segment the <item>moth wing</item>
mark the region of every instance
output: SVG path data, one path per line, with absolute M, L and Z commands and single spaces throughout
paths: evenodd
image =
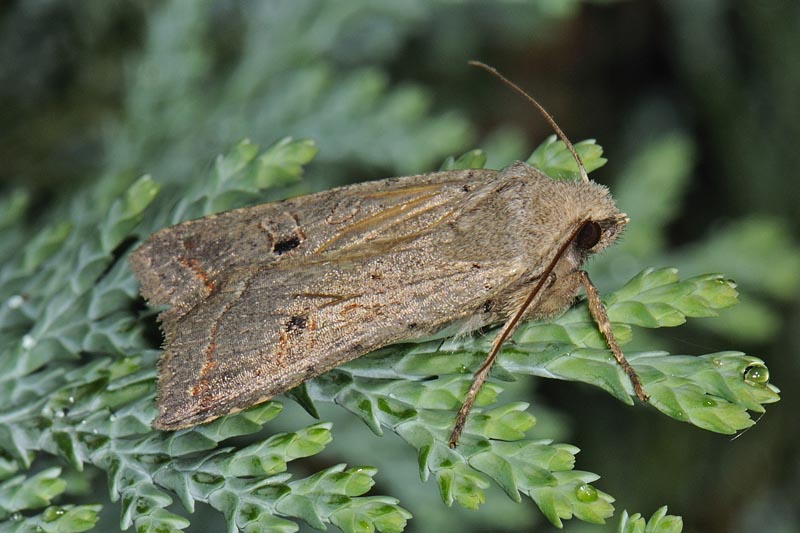
M 415 234 L 449 214 L 455 202 L 473 188 L 492 180 L 497 172 L 489 170 L 464 170 L 421 175 L 355 184 L 301 197 L 231 211 L 187 222 L 161 230 L 153 235 L 131 255 L 130 262 L 135 273 L 142 283 L 141 294 L 153 305 L 171 305 L 167 317 L 178 318 L 211 296 L 224 278 L 232 269 L 269 267 L 313 257 L 319 259 L 377 238 L 391 240 Z
M 177 319 L 171 318 L 163 322 L 167 342 L 159 373 L 159 416 L 153 426 L 162 429 L 176 429 L 202 423 L 264 401 L 322 373 L 363 354 L 400 340 L 429 335 L 454 320 L 488 312 L 485 303 L 502 287 L 496 282 L 507 274 L 508 266 L 498 261 L 477 271 L 469 261 L 419 262 L 427 251 L 423 243 L 421 248 L 402 247 L 375 253 L 363 250 L 332 260 L 301 265 L 239 268 L 201 304 Z

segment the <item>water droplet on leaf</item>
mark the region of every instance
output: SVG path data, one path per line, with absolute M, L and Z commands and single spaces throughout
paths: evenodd
M 36 340 L 30 335 L 27 334 L 23 336 L 22 341 L 22 348 L 26 350 L 29 350 L 33 348 L 36 344 Z
M 63 516 L 65 512 L 63 508 L 58 506 L 50 506 L 43 512 L 42 517 L 45 522 L 52 522 Z
M 746 368 L 743 375 L 745 382 L 752 384 L 766 384 L 769 380 L 769 370 L 765 365 L 758 363 L 753 363 Z
M 598 493 L 596 489 L 592 486 L 588 484 L 584 483 L 577 486 L 575 493 L 576 493 L 576 497 L 580 502 L 587 503 L 595 502 L 598 498 Z

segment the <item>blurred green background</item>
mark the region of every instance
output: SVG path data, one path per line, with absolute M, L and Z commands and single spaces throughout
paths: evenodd
M 478 146 L 489 154 L 489 167 L 524 158 L 551 131 L 535 111 L 489 75 L 465 64 L 470 58 L 489 62 L 541 100 L 573 141 L 596 137 L 610 162 L 591 176 L 611 187 L 621 208 L 631 216 L 631 228 L 621 244 L 588 267 L 602 289 L 615 288 L 645 266 L 677 266 L 685 276 L 719 271 L 738 281 L 742 303 L 716 319 L 694 321 L 678 331 L 637 333 L 636 346 L 690 354 L 734 348 L 765 359 L 783 399 L 736 441 L 666 418 L 647 408 L 628 409 L 600 391 L 563 382 L 521 381 L 520 387 L 530 387 L 538 434 L 579 445 L 578 467 L 603 475 L 596 485 L 617 498 L 616 507 L 648 515 L 662 504 L 684 519 L 686 531 L 800 531 L 800 428 L 798 412 L 800 288 L 800 186 L 795 176 L 800 164 L 800 104 L 800 4 L 794 0 L 587 2 L 565 0 L 470 2 L 405 0 L 330 2 L 303 0 L 235 2 L 19 1 L 0 4 L 0 190 L 6 207 L 27 202 L 26 218 L 10 222 L 33 230 L 52 218 L 74 192 L 93 188 L 119 192 L 144 172 L 170 187 L 173 195 L 212 164 L 214 157 L 246 137 L 263 146 L 289 135 L 315 139 L 321 151 L 306 173 L 308 191 L 344 183 L 435 170 L 446 157 Z M 331 407 L 322 416 L 336 422 L 335 440 L 309 469 L 341 462 L 379 466 L 377 492 L 397 497 L 415 516 L 407 531 L 552 531 L 530 501 L 514 505 L 498 490 L 478 512 L 443 506 L 433 485 L 419 482 L 412 451 L 386 438 L 379 442 L 357 419 Z M 117 529 L 118 508 L 108 505 L 98 531 Z M 192 519 L 195 524 L 221 524 L 217 516 L 199 509 Z M 600 531 L 612 529 L 572 521 L 566 531 Z M 19 243 L 0 243 L 0 257 L 8 257 Z M 307 418 L 298 408 L 287 405 L 287 411 Z

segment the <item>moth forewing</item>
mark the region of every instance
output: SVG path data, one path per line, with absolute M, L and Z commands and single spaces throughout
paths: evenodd
M 323 193 L 216 215 L 162 230 L 136 251 L 130 261 L 142 281 L 145 296 L 174 306 L 160 315 L 165 337 L 165 351 L 160 363 L 158 390 L 159 417 L 153 424 L 160 429 L 175 429 L 202 423 L 265 400 L 360 355 L 398 341 L 428 336 L 452 323 L 466 320 L 477 327 L 498 321 L 499 313 L 485 304 L 519 280 L 530 258 L 519 253 L 517 238 L 501 238 L 518 214 L 502 199 L 515 197 L 513 185 L 523 179 L 544 179 L 524 164 L 499 172 L 483 170 L 436 173 L 349 186 Z M 233 235 L 246 245 L 240 249 L 224 241 L 224 234 Z M 174 281 L 190 280 L 189 287 L 166 285 Z M 217 249 L 226 256 L 207 255 Z
M 210 215 L 163 229 L 153 235 L 131 255 L 130 261 L 135 273 L 142 283 L 141 292 L 150 303 L 190 308 L 204 300 L 214 289 L 214 280 L 227 277 L 227 272 L 240 267 L 265 266 L 310 257 L 319 258 L 351 243 L 357 244 L 373 235 L 380 234 L 390 238 L 403 231 L 400 222 L 413 216 L 414 209 L 429 210 L 436 203 L 446 203 L 460 196 L 462 187 L 471 186 L 473 181 L 484 181 L 495 175 L 495 170 L 465 170 L 394 178 L 382 181 L 380 187 L 375 186 L 376 182 L 365 182 L 290 199 Z

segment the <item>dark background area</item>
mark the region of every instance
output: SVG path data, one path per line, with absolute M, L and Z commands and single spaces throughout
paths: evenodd
M 486 73 L 465 65 L 470 58 L 488 62 L 535 96 L 554 116 L 573 141 L 596 138 L 610 162 L 591 176 L 611 187 L 624 210 L 664 203 L 655 213 L 638 213 L 630 225 L 658 226 L 588 267 L 608 291 L 646 266 L 677 266 L 688 275 L 718 270 L 738 281 L 743 303 L 718 318 L 636 339 L 638 348 L 652 343 L 680 354 L 736 349 L 765 359 L 783 399 L 736 441 L 660 416 L 653 409 L 625 407 L 596 389 L 559 382 L 524 382 L 535 389 L 532 410 L 543 409 L 561 439 L 581 447 L 578 467 L 603 475 L 597 486 L 617 497 L 616 507 L 648 515 L 663 504 L 684 518 L 685 531 L 795 531 L 799 529 L 800 457 L 798 411 L 800 287 L 799 209 L 800 127 L 800 3 L 789 1 L 682 1 L 667 2 L 383 2 L 354 1 L 345 7 L 315 2 L 3 2 L 0 10 L 0 192 L 7 200 L 23 193 L 31 205 L 20 225 L 34 229 L 77 191 L 94 187 L 121 188 L 145 172 L 176 190 L 244 136 L 264 146 L 286 135 L 315 138 L 321 152 L 307 172 L 309 189 L 321 189 L 346 182 L 435 170 L 444 158 L 478 146 L 486 150 L 491 166 L 526 157 L 551 131 L 533 109 Z M 512 530 L 551 530 L 534 509 L 512 511 L 498 491 L 478 513 L 448 508 L 434 500 L 422 509 L 419 478 L 391 471 L 392 456 L 350 458 L 346 437 L 326 451 L 332 462 L 364 462 L 382 467 L 378 480 L 403 479 L 378 489 L 399 498 L 416 517 L 408 530 L 431 531 L 436 527 Z M 636 182 L 663 173 L 666 185 L 637 192 Z M 365 438 L 359 423 L 332 412 L 338 427 L 353 425 L 353 439 Z M 566 531 L 598 531 L 602 528 L 572 521 Z M 423 494 L 436 499 L 434 487 Z

